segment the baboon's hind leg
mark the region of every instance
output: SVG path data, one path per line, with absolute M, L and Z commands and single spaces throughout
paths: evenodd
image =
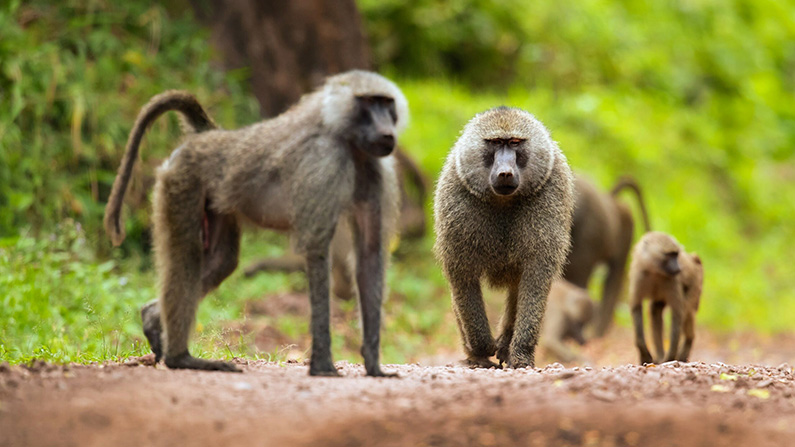
M 217 216 L 212 214 L 207 216 L 210 232 L 206 237 L 210 245 L 205 251 L 205 262 L 202 268 L 202 297 L 214 289 L 237 268 L 240 243 L 240 229 L 235 219 L 231 216 Z M 163 350 L 161 314 L 159 300 L 155 299 L 142 307 L 141 312 L 144 333 L 155 356 L 155 363 L 159 362 L 163 354 Z
M 510 345 L 513 337 L 516 317 L 516 309 L 518 297 L 518 283 L 510 286 L 505 305 L 505 309 L 500 322 L 501 332 L 496 342 L 496 355 L 501 365 L 508 362 L 510 351 Z
M 203 295 L 202 267 L 203 247 L 201 234 L 204 199 L 200 179 L 183 171 L 177 177 L 164 173 L 157 183 L 155 191 L 155 240 L 157 267 L 160 277 L 160 302 L 161 318 L 165 331 L 163 339 L 165 364 L 170 368 L 230 371 L 241 371 L 231 363 L 201 359 L 191 356 L 188 350 L 188 341 L 195 319 L 198 304 Z

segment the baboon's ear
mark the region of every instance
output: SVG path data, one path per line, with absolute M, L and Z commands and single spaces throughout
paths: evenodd
M 695 253 L 693 253 L 692 256 L 693 259 L 697 264 L 702 265 L 702 261 L 700 257 Z

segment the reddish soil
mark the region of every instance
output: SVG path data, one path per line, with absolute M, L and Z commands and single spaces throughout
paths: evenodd
M 529 370 L 472 370 L 458 366 L 387 365 L 384 369 L 400 373 L 400 379 L 365 378 L 362 366 L 342 362 L 338 365 L 345 378 L 311 378 L 304 364 L 238 361 L 244 374 L 178 371 L 144 365 L 146 358 L 128 360 L 127 364 L 53 366 L 41 363 L 28 367 L 0 367 L 0 446 L 63 446 L 217 445 L 456 446 L 460 445 L 601 446 L 785 446 L 795 435 L 795 374 L 788 364 L 774 367 L 674 362 L 658 366 L 576 367 L 568 369 L 556 364 Z

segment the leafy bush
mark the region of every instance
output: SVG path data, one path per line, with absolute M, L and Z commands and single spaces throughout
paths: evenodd
M 92 240 L 100 233 L 102 211 L 130 129 L 141 106 L 153 95 L 170 87 L 191 90 L 214 112 L 220 123 L 248 122 L 258 115 L 255 99 L 245 94 L 244 71 L 227 75 L 211 67 L 211 54 L 207 34 L 189 16 L 169 14 L 163 7 L 145 2 L 87 2 L 71 0 L 62 2 L 3 2 L 0 6 L 0 105 L 0 199 L 0 235 L 16 234 L 19 227 L 32 227 L 36 233 L 67 217 L 79 218 Z M 175 120 L 161 120 L 142 150 L 143 170 L 151 178 L 153 165 L 176 146 L 178 130 Z M 144 216 L 132 220 L 137 226 L 128 226 L 131 244 L 136 245 L 146 222 L 146 207 L 139 207 Z M 134 184 L 132 188 L 145 198 L 145 189 Z M 138 182 L 145 182 L 139 173 Z

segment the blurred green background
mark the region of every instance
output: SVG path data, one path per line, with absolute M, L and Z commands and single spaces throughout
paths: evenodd
M 537 2 L 526 0 L 358 0 L 378 70 L 397 81 L 409 99 L 412 121 L 401 142 L 433 180 L 463 125 L 478 111 L 502 104 L 526 108 L 546 124 L 575 169 L 607 189 L 622 174 L 634 175 L 644 188 L 653 228 L 671 233 L 704 260 L 706 278 L 698 324 L 716 331 L 790 332 L 795 326 L 795 263 L 791 262 L 795 233 L 795 2 L 692 0 Z M 140 205 L 126 215 L 128 238 L 122 248 L 113 250 L 101 227 L 103 207 L 133 120 L 148 97 L 168 88 L 192 90 L 223 127 L 237 127 L 259 119 L 258 104 L 249 91 L 247 70 L 219 70 L 205 29 L 189 14 L 142 1 L 1 2 L 0 8 L 0 359 L 18 363 L 35 357 L 65 362 L 113 359 L 147 352 L 140 336 L 139 306 L 156 296 L 148 251 L 148 189 L 140 188 Z M 438 353 L 455 351 L 458 341 L 445 283 L 430 254 L 433 235 L 401 246 L 388 276 L 392 293 L 385 307 L 384 362 L 403 362 Z M 193 350 L 206 356 L 285 358 L 285 349 L 262 351 L 249 327 L 271 327 L 293 340 L 307 341 L 307 316 L 251 317 L 246 304 L 273 294 L 307 289 L 301 274 L 269 274 L 247 279 L 238 271 L 202 304 Z M 175 147 L 179 133 L 174 117 L 159 120 L 147 135 L 138 169 L 149 171 Z M 339 303 L 340 313 L 353 316 L 333 328 L 335 357 L 359 362 L 355 303 Z M 247 235 L 241 266 L 259 257 L 281 253 L 286 238 L 262 233 Z M 628 310 L 622 302 L 617 315 L 619 324 L 628 325 Z

